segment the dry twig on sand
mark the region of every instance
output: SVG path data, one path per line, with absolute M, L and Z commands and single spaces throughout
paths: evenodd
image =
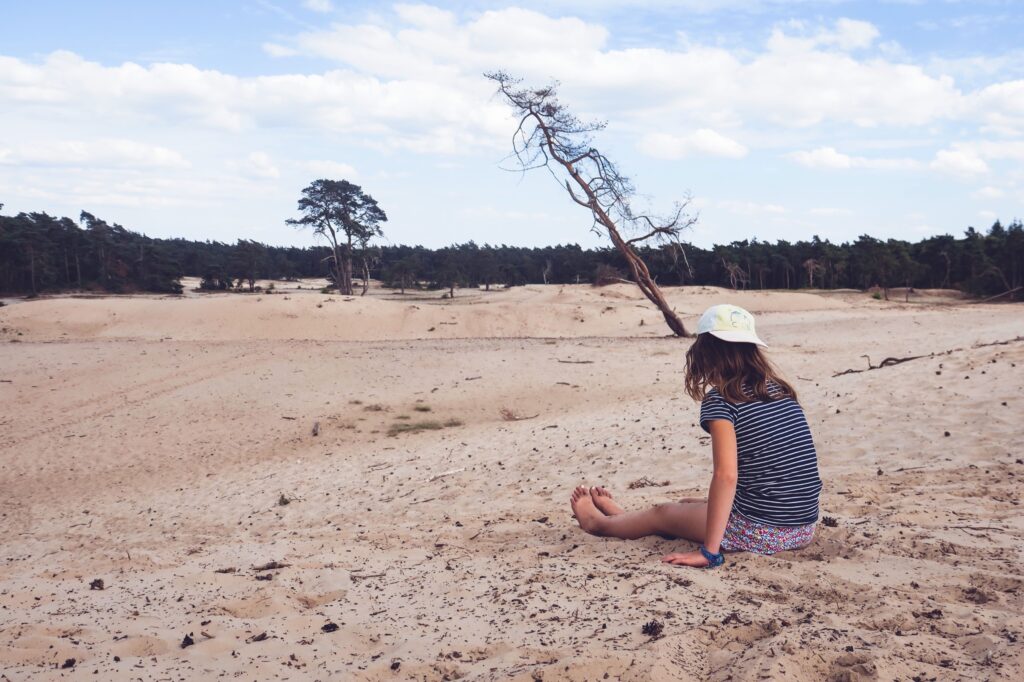
M 878 365 L 873 365 L 868 355 L 861 355 L 868 360 L 868 365 L 867 369 L 849 369 L 833 374 L 833 378 L 844 375 L 869 371 L 878 369 L 926 357 L 932 357 L 929 355 L 923 355 L 903 357 L 901 358 L 889 357 L 885 359 Z
M 632 482 L 628 485 L 628 489 L 638 489 L 648 487 L 665 487 L 670 485 L 670 481 L 665 480 L 660 483 L 652 480 L 647 477 L 643 477 Z
M 868 368 L 864 369 L 849 369 L 833 374 L 833 378 L 849 374 L 860 373 L 883 368 L 922 358 L 931 358 L 940 356 L 951 355 L 952 353 L 965 350 L 963 348 L 953 348 L 945 351 L 926 355 L 911 356 L 898 358 L 890 356 L 877 365 L 873 365 L 868 355 L 861 355 L 868 360 Z M 972 346 L 974 349 L 1008 344 L 1024 341 L 1024 337 L 1018 336 L 1011 339 L 984 343 L 978 343 Z
M 518 421 L 536 418 L 539 414 L 528 416 L 523 416 L 509 408 L 505 407 L 500 409 L 499 412 L 504 421 Z
M 450 476 L 465 471 L 465 467 L 460 467 L 462 468 L 453 469 L 436 475 L 430 478 L 428 482 L 432 482 L 448 476 Z
M 252 570 L 257 571 L 263 571 L 280 569 L 285 568 L 290 566 L 290 564 L 284 563 L 273 560 L 264 564 L 252 567 Z

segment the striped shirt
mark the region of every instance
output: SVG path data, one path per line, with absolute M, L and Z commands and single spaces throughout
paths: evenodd
M 708 421 L 725 420 L 733 424 L 737 438 L 738 477 L 733 509 L 752 521 L 778 526 L 796 526 L 816 523 L 819 513 L 819 496 L 822 486 L 819 475 L 817 457 L 811 434 L 802 407 L 792 397 L 767 401 L 757 400 L 736 404 L 728 403 L 713 387 L 701 402 L 700 423 L 704 430 L 710 432 Z M 773 395 L 781 391 L 779 387 L 771 383 L 769 390 Z

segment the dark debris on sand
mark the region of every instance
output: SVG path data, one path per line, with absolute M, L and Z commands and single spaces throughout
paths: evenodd
M 664 625 L 659 620 L 652 620 L 646 623 L 642 627 L 642 634 L 643 634 L 649 637 L 653 640 L 659 639 L 663 633 Z
M 654 481 L 647 477 L 643 477 L 628 484 L 628 489 L 632 490 L 650 487 L 665 487 L 670 485 L 670 481 L 666 480 L 661 482 Z

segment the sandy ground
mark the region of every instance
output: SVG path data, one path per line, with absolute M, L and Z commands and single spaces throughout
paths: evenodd
M 690 544 L 660 539 L 629 542 L 589 537 L 576 528 L 567 501 L 578 483 L 608 485 L 627 509 L 704 493 L 710 474 L 709 441 L 695 424 L 698 407 L 680 391 L 684 340 L 669 338 L 659 316 L 629 287 L 528 287 L 504 291 L 399 296 L 379 291 L 349 299 L 305 288 L 273 294 L 40 300 L 0 307 L 0 679 L 192 680 L 456 679 L 573 680 L 999 680 L 1024 678 L 1024 519 L 1019 508 L 1024 461 L 1024 308 L 1008 305 L 972 305 L 920 294 L 907 303 L 877 301 L 861 294 L 731 292 L 699 287 L 668 292 L 689 325 L 711 303 L 732 301 L 755 311 L 773 357 L 798 388 L 818 445 L 825 488 L 821 505 L 830 522 L 807 550 L 768 557 L 733 555 L 724 570 L 706 571 L 663 566 L 658 558 Z M 888 356 L 927 356 L 874 371 L 832 376 L 843 369 L 867 367 L 866 353 L 875 365 Z M 642 632 L 651 620 L 662 624 L 659 637 Z M 659 485 L 629 488 L 644 478 Z

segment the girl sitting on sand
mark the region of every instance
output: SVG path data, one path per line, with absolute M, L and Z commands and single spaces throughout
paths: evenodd
M 645 511 L 625 512 L 605 488 L 577 486 L 571 497 L 571 506 L 582 530 L 595 535 L 628 539 L 657 535 L 703 543 L 697 551 L 670 554 L 662 560 L 673 564 L 698 567 L 715 567 L 724 564 L 723 551 L 751 551 L 762 555 L 805 547 L 812 539 L 819 512 L 820 482 L 816 452 L 804 413 L 796 399 L 795 390 L 779 375 L 758 347 L 767 345 L 756 336 L 753 315 L 733 305 L 717 305 L 708 309 L 699 320 L 697 338 L 687 353 L 685 385 L 688 396 L 701 401 L 700 424 L 712 437 L 713 474 L 707 500 L 696 498 L 658 505 Z

